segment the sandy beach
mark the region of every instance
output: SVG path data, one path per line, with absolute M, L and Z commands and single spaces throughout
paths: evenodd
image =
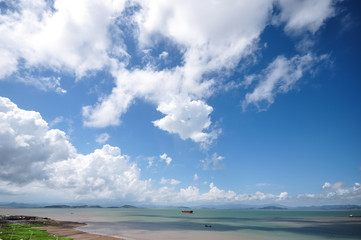
M 76 229 L 78 227 L 86 225 L 84 224 L 72 222 L 60 222 L 60 225 L 58 226 L 34 227 L 41 230 L 45 230 L 52 235 L 63 237 L 71 238 L 75 240 L 116 240 L 123 239 L 117 237 L 105 236 L 97 234 L 93 234 L 81 231 Z

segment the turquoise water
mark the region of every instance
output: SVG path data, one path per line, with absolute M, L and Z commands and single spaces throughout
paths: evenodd
M 254 240 L 275 239 L 295 239 L 299 240 L 320 239 L 361 239 L 361 218 L 349 218 L 349 214 L 361 215 L 361 211 L 302 211 L 280 210 L 232 210 L 194 209 L 194 214 L 183 214 L 180 209 L 104 209 L 1 209 L 1 214 L 24 214 L 35 215 L 63 220 L 86 222 L 88 225 L 80 230 L 100 234 L 120 236 L 130 239 L 144 240 L 177 239 L 250 239 Z M 15 213 L 10 211 L 20 211 Z

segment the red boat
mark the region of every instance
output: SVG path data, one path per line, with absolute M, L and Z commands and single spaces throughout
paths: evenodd
M 192 211 L 183 211 L 182 209 L 182 213 L 186 213 L 191 214 L 194 212 Z

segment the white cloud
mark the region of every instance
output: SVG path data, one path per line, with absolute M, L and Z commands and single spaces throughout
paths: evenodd
M 165 153 L 161 155 L 160 156 L 161 160 L 165 161 L 167 165 L 170 165 L 171 161 L 172 163 L 172 158 L 166 155 L 168 154 Z
M 198 174 L 194 174 L 193 179 L 194 181 L 198 181 L 199 179 L 199 178 Z
M 283 200 L 287 199 L 288 195 L 288 193 L 286 192 L 281 192 L 279 196 L 279 200 Z
M 332 187 L 331 183 L 327 182 L 326 181 L 322 187 L 322 189 L 328 189 Z
M 64 118 L 62 116 L 58 116 L 60 117 L 57 117 L 54 119 L 49 123 L 49 127 L 52 128 L 56 125 L 64 121 Z
M 194 202 L 199 201 L 199 190 L 197 187 L 191 186 L 186 187 L 188 188 L 181 188 L 179 191 L 179 192 L 174 200 L 177 202 L 185 202 L 189 201 L 190 202 Z M 173 194 L 173 198 L 175 197 Z
M 216 154 L 215 152 L 209 159 L 209 157 L 205 159 L 200 161 L 201 163 L 202 168 L 205 170 L 210 170 L 208 169 L 215 170 L 221 169 L 225 168 L 225 165 L 221 163 L 219 163 L 225 159 L 223 156 L 218 156 L 217 152 Z
M 148 164 L 147 168 L 150 168 L 153 164 L 155 160 L 155 157 L 149 157 L 147 158 Z
M 201 100 L 191 100 L 190 95 L 196 97 L 205 92 L 209 87 L 209 83 L 195 85 L 191 88 L 184 88 L 185 93 L 179 93 L 184 77 L 184 72 L 180 69 L 166 70 L 158 72 L 151 69 L 128 71 L 122 68 L 117 71 L 113 72 L 117 80 L 117 85 L 109 96 L 101 100 L 94 106 L 87 106 L 83 107 L 84 125 L 91 127 L 102 127 L 119 125 L 121 115 L 125 113 L 136 97 L 142 97 L 149 101 L 158 105 L 157 110 L 166 115 L 161 119 L 152 122 L 153 124 L 163 130 L 177 134 L 183 139 L 191 139 L 196 142 L 209 143 L 216 139 L 219 131 L 218 129 L 210 129 L 211 122 L 209 116 L 214 109 Z
M 247 93 L 244 101 L 243 102 L 243 109 L 245 110 L 249 104 L 254 104 L 258 109 L 263 110 L 267 109 L 270 105 L 274 103 L 275 96 L 280 93 L 286 93 L 291 90 L 299 80 L 312 66 L 319 59 L 307 53 L 307 55 L 301 56 L 296 56 L 290 59 L 287 59 L 283 56 L 279 56 L 264 70 L 263 70 L 261 74 L 257 76 L 253 76 L 252 78 L 257 77 L 259 81 L 257 85 L 254 89 L 252 93 Z
M 60 82 L 61 78 L 52 76 L 53 77 L 48 77 L 40 76 L 34 77 L 28 74 L 24 74 L 24 76 L 17 76 L 13 78 L 17 81 L 20 81 L 25 84 L 34 86 L 41 90 L 46 91 L 53 91 L 59 94 L 66 94 L 68 90 L 63 89 L 61 86 Z
M 109 71 L 115 80 L 115 86 L 110 94 L 101 98 L 93 105 L 83 107 L 84 126 L 92 127 L 119 126 L 122 116 L 137 98 L 150 102 L 165 116 L 152 122 L 158 128 L 202 144 L 209 144 L 217 138 L 221 130 L 212 128 L 211 115 L 214 107 L 207 105 L 207 99 L 215 93 L 216 86 L 223 83 L 222 76 L 235 69 L 243 59 L 258 50 L 257 44 L 264 29 L 270 21 L 275 1 L 256 0 L 251 2 L 239 1 L 194 1 L 189 0 L 181 1 L 137 1 L 142 8 L 133 18 L 122 15 L 125 1 L 68 0 L 44 1 L 40 0 L 30 1 L 21 0 L 14 2 L 8 1 L 16 10 L 0 14 L 0 80 L 15 74 L 17 80 L 44 90 L 53 90 L 59 93 L 67 93 L 61 86 L 62 79 L 58 77 L 37 76 L 33 72 L 50 70 L 58 74 L 69 73 L 80 78 L 92 72 L 103 70 Z M 52 183 L 60 189 L 68 189 L 78 196 L 91 196 L 92 192 L 104 192 L 106 197 L 116 197 L 111 191 L 122 197 L 131 196 L 137 199 L 144 199 L 149 191 L 163 193 L 171 189 L 150 190 L 150 181 L 140 181 L 140 170 L 125 156 L 121 155 L 119 149 L 107 145 L 87 155 L 76 154 L 76 150 L 69 142 L 64 132 L 50 128 L 38 113 L 20 109 L 8 99 L 0 98 L 0 143 L 1 160 L 0 179 L 24 184 L 32 180 L 41 181 L 51 175 Z M 306 72 L 318 61 L 318 57 L 310 53 L 287 58 L 279 55 L 263 72 L 248 77 L 242 86 L 249 89 L 254 84 L 253 92 L 248 92 L 242 106 L 254 104 L 261 110 L 273 103 L 276 95 L 290 91 Z M 307 1 L 291 2 L 278 0 L 280 11 L 278 20 L 284 24 L 287 32 L 317 32 L 326 20 L 334 14 L 334 1 Z M 128 65 L 129 56 L 124 45 L 121 31 L 116 24 L 119 18 L 129 19 L 134 25 L 139 50 L 148 49 L 148 54 L 158 46 L 158 40 L 169 42 L 182 56 L 178 65 L 170 68 L 159 69 L 151 60 L 136 68 Z M 270 195 L 259 192 L 252 195 L 242 195 L 220 189 L 211 183 L 208 194 L 201 194 L 196 187 L 190 186 L 177 192 L 178 199 L 193 201 L 224 199 L 237 201 L 255 199 L 282 199 L 287 197 L 286 193 Z M 358 192 L 359 185 L 355 184 L 353 191 L 331 183 L 326 192 L 338 195 Z M 222 157 L 215 154 L 210 158 L 203 161 L 203 168 L 220 169 Z M 163 61 L 171 55 L 167 48 L 155 58 Z M 69 180 L 57 178 L 58 174 L 72 176 Z M 145 193 L 130 193 L 132 188 L 138 188 Z M 119 173 L 113 171 L 107 164 L 114 164 Z M 73 163 L 76 167 L 80 162 L 84 164 L 77 169 L 70 169 Z M 92 169 L 100 166 L 100 161 L 105 163 L 102 169 Z M 165 156 L 166 163 L 170 164 L 171 158 Z M 115 181 L 106 187 L 106 182 Z M 150 167 L 154 160 L 149 160 Z M 48 172 L 43 171 L 46 166 Z
M 157 1 L 139 1 L 140 11 L 135 14 L 134 23 L 139 29 L 137 31 L 140 50 L 146 51 L 148 57 L 160 40 L 168 41 L 178 48 L 179 52 L 183 54 L 181 63 L 171 68 L 158 69 L 156 59 L 152 58 L 142 66 L 130 70 L 126 68 L 126 63 L 121 62 L 112 64 L 112 73 L 116 81 L 116 86 L 110 95 L 101 99 L 93 106 L 87 106 L 83 107 L 84 125 L 92 127 L 102 127 L 119 125 L 121 116 L 127 111 L 136 98 L 142 98 L 155 104 L 158 111 L 166 115 L 161 119 L 154 121 L 154 125 L 165 131 L 177 134 L 183 139 L 190 139 L 206 148 L 217 138 L 221 130 L 212 128 L 212 123 L 210 115 L 214 109 L 206 103 L 206 99 L 215 93 L 215 86 L 223 84 L 222 75 L 229 70 L 233 70 L 241 60 L 258 50 L 257 45 L 260 35 L 271 18 L 273 8 L 276 1 L 252 1 L 252 3 L 236 1 L 230 1 L 225 4 L 221 1 Z M 290 59 L 279 56 L 258 78 L 267 78 L 259 83 L 253 93 L 248 93 L 243 103 L 244 109 L 251 103 L 260 107 L 260 102 L 266 102 L 267 107 L 274 102 L 275 94 L 288 92 L 303 75 L 315 62 L 316 57 L 311 54 L 302 56 L 296 56 Z M 317 8 L 303 18 L 304 12 L 310 8 L 310 0 L 299 3 L 299 8 L 293 8 L 286 1 L 277 2 L 280 9 L 279 20 L 286 23 L 286 30 L 293 29 L 315 31 L 321 27 L 325 19 L 332 16 L 334 6 L 329 2 L 316 3 Z M 237 86 L 249 87 L 255 78 L 248 77 L 246 83 Z M 158 55 L 158 60 L 169 55 L 167 49 Z M 207 77 L 212 74 L 216 77 Z
M 100 144 L 102 144 L 106 142 L 110 137 L 108 133 L 103 133 L 97 136 L 95 141 Z
M 188 139 L 208 145 L 217 138 L 219 130 L 210 130 L 211 120 L 209 116 L 214 109 L 203 101 L 213 93 L 212 87 L 215 83 L 214 79 L 203 78 L 204 74 L 233 68 L 243 56 L 248 55 L 259 35 L 265 26 L 268 15 L 272 8 L 272 1 L 253 1 L 252 4 L 232 1 L 227 4 L 220 2 L 166 1 L 138 1 L 142 8 L 135 18 L 139 28 L 139 41 L 144 49 L 155 47 L 156 43 L 151 40 L 155 35 L 167 39 L 184 51 L 183 59 L 184 63 L 171 69 L 155 70 L 149 65 L 143 69 L 129 71 L 121 67 L 112 73 L 117 80 L 117 85 L 109 96 L 101 100 L 94 106 L 85 106 L 83 112 L 86 126 L 101 127 L 119 124 L 121 115 L 125 112 L 135 98 L 144 98 L 156 104 L 157 110 L 165 114 L 164 118 L 154 121 L 154 125 L 165 131 L 178 134 L 183 139 Z M 235 26 L 234 21 L 244 24 Z
M 200 193 L 199 189 L 194 186 L 189 186 L 186 188 L 181 188 L 178 194 L 175 195 L 172 201 L 177 202 L 203 203 L 250 203 L 254 204 L 256 203 L 263 202 L 284 201 L 288 199 L 289 197 L 287 192 L 283 192 L 278 195 L 270 194 L 266 194 L 261 192 L 257 192 L 253 194 L 237 194 L 236 192 L 229 190 L 225 190 L 217 188 L 214 183 L 209 183 L 209 191 L 204 193 Z
M 146 196 L 150 188 L 150 180 L 144 181 L 140 180 L 140 170 L 135 163 L 131 163 L 128 156 L 121 155 L 119 148 L 106 145 L 101 149 L 96 149 L 93 153 L 86 155 L 78 155 L 74 158 L 70 158 L 66 160 L 57 162 L 47 166 L 46 170 L 50 173 L 50 184 L 56 188 L 70 190 L 78 198 L 92 199 L 93 198 L 116 199 L 131 199 L 137 201 L 142 201 L 142 195 Z
M 161 59 L 166 59 L 168 57 L 169 53 L 165 51 L 164 50 L 161 54 L 160 53 L 158 57 Z
M 346 203 L 351 204 L 358 204 L 359 200 L 361 197 L 361 184 L 357 182 L 354 183 L 353 187 L 347 187 L 344 182 L 334 182 L 336 183 L 325 182 L 322 187 L 323 192 L 319 194 L 315 194 L 311 193 L 303 194 L 298 195 L 298 198 L 304 200 L 302 201 L 309 200 L 317 200 L 318 203 L 323 202 L 328 204 L 333 203 L 338 204 L 342 204 Z
M 163 153 L 157 157 L 153 156 L 151 157 L 147 157 L 146 159 L 148 162 L 147 168 L 154 167 L 159 167 L 160 162 L 161 163 L 165 163 L 167 167 L 168 166 L 170 165 L 173 159 L 165 153 Z
M 235 201 L 237 196 L 237 194 L 233 191 L 227 190 L 229 191 L 222 190 L 216 187 L 213 182 L 208 186 L 210 187 L 209 192 L 205 193 L 202 195 L 202 199 L 206 201 Z
M 208 129 L 211 123 L 210 119 L 208 116 L 213 110 L 213 108 L 209 106 L 202 101 L 172 101 L 170 102 L 165 102 L 159 105 L 157 109 L 159 111 L 166 115 L 165 117 L 159 120 L 153 122 L 155 126 L 159 127 L 160 129 L 165 130 L 171 133 L 178 133 L 183 140 L 190 138 L 191 139 L 196 142 L 211 142 L 212 134 L 203 132 L 203 129 Z
M 332 184 L 329 182 L 325 182 L 323 186 L 322 185 L 322 189 L 327 190 L 336 190 L 336 191 L 341 189 L 343 188 L 345 184 L 342 182 L 337 182 L 333 184 Z
M 121 117 L 138 97 L 154 104 L 165 117 L 154 121 L 154 125 L 165 131 L 177 134 L 183 139 L 190 139 L 206 147 L 216 140 L 221 129 L 213 129 L 210 115 L 214 109 L 206 103 L 207 99 L 215 93 L 216 86 L 224 84 L 223 76 L 235 69 L 244 58 L 259 50 L 257 45 L 261 34 L 271 19 L 274 6 L 280 7 L 278 21 L 285 23 L 286 31 L 306 31 L 316 32 L 329 17 L 333 16 L 335 2 L 326 0 L 293 2 L 273 0 L 257 0 L 250 2 L 233 0 L 227 2 L 202 0 L 195 2 L 190 0 L 180 1 L 147 1 L 137 0 L 131 1 L 130 5 L 139 4 L 140 10 L 131 16 L 125 13 L 126 1 L 104 0 L 80 0 L 75 2 L 70 0 L 58 0 L 51 2 L 40 0 L 30 2 L 23 0 L 14 3 L 8 2 L 16 11 L 7 11 L 0 16 L 0 79 L 5 79 L 12 74 L 16 75 L 15 79 L 47 91 L 52 90 L 63 94 L 67 92 L 61 87 L 60 78 L 41 76 L 33 72 L 48 70 L 61 74 L 66 73 L 75 74 L 77 78 L 102 70 L 109 71 L 114 78 L 116 86 L 108 96 L 101 97 L 96 104 L 83 107 L 84 125 L 90 127 L 118 126 L 121 122 Z M 268 70 L 286 74 L 278 77 L 277 83 L 281 83 L 283 87 L 270 86 L 275 91 L 260 89 L 247 95 L 244 105 L 265 100 L 270 104 L 274 101 L 275 92 L 287 92 L 284 87 L 290 87 L 302 76 L 292 76 L 289 83 L 280 81 L 308 69 L 297 60 L 304 60 L 307 55 L 302 57 L 296 56 L 288 60 L 283 58 L 283 64 L 288 65 L 290 73 L 280 71 L 275 64 L 282 64 L 282 59 L 278 57 Z M 136 67 L 128 65 L 131 57 L 126 51 L 123 31 L 126 27 L 133 31 L 138 51 L 150 56 L 153 49 L 158 47 L 159 40 L 167 42 L 182 55 L 178 65 L 159 69 L 158 63 L 171 56 L 167 44 L 160 54 L 151 58 L 146 58 L 144 64 Z M 292 73 L 292 64 L 302 68 Z M 270 77 L 264 72 L 264 77 Z
M 110 58 L 106 52 L 114 46 L 110 46 L 111 42 L 109 38 L 109 30 L 112 26 L 111 19 L 120 14 L 124 7 L 125 1 L 115 1 L 111 0 L 99 1 L 94 0 L 90 1 L 79 0 L 75 2 L 68 0 L 56 0 L 52 6 L 45 1 L 40 0 L 28 2 L 30 1 L 21 0 L 13 5 L 15 11 L 10 10 L 0 16 L 0 34 L 2 37 L 0 41 L 0 52 L 4 54 L 9 61 L 5 64 L 8 68 L 7 72 L 0 72 L 0 77 L 8 75 L 16 71 L 20 65 L 25 69 L 29 69 L 33 67 L 45 67 L 50 69 L 61 70 L 65 69 L 76 73 L 77 77 L 82 77 L 89 71 L 102 69 L 104 66 L 109 64 Z M 24 60 L 24 64 L 20 63 L 20 60 Z M 1 59 L 0 64 L 4 65 Z
M 0 47 L 0 80 L 10 75 L 17 70 L 17 60 L 15 56 L 9 51 L 5 49 L 1 49 Z
M 131 162 L 128 156 L 122 155 L 119 148 L 106 145 L 87 155 L 77 154 L 75 149 L 68 141 L 64 132 L 56 129 L 49 129 L 47 124 L 41 117 L 39 113 L 20 109 L 7 98 L 0 98 L 0 143 L 1 165 L 3 166 L 0 170 L 0 191 L 10 194 L 30 194 L 38 195 L 45 191 L 60 201 L 65 199 L 70 200 L 111 199 L 115 200 L 124 199 L 131 201 L 160 203 L 161 201 L 172 202 L 214 202 L 224 199 L 228 201 L 237 201 L 237 194 L 231 191 L 219 190 L 212 182 L 209 193 L 200 194 L 198 188 L 190 186 L 185 189 L 176 190 L 172 188 L 153 189 L 151 185 L 151 179 L 141 180 L 140 171 L 135 162 Z M 161 184 L 179 185 L 179 180 L 162 178 Z M 169 164 L 172 158 L 163 153 L 159 158 Z
M 143 45 L 152 45 L 155 35 L 159 34 L 177 43 L 186 47 L 185 60 L 186 68 L 191 68 L 191 64 L 195 66 L 194 70 L 199 67 L 209 70 L 219 69 L 236 63 L 246 49 L 258 36 L 265 26 L 268 16 L 272 9 L 272 1 L 252 1 L 252 3 L 248 3 L 236 1 L 230 1 L 225 4 L 221 1 L 198 1 L 196 2 L 188 0 L 183 2 L 175 1 L 139 1 L 144 9 L 139 13 L 137 21 L 140 27 L 140 40 Z M 234 25 L 235 21 L 240 24 Z
M 166 184 L 168 182 L 167 179 L 166 180 L 163 176 L 160 182 L 162 184 Z
M 122 155 L 119 148 L 107 145 L 88 154 L 78 154 L 67 138 L 64 132 L 57 129 L 49 129 L 48 125 L 37 112 L 24 110 L 19 108 L 7 98 L 0 97 L 0 161 L 1 165 L 0 172 L 0 194 L 9 196 L 42 196 L 45 191 L 49 198 L 59 201 L 70 201 L 79 200 L 84 201 L 94 199 L 103 200 L 142 202 L 159 204 L 166 203 L 184 203 L 195 204 L 210 203 L 214 204 L 225 203 L 271 203 L 277 201 L 287 202 L 299 200 L 306 201 L 310 198 L 314 201 L 357 202 L 361 197 L 361 184 L 357 182 L 352 187 L 348 187 L 342 182 L 331 183 L 327 181 L 322 187 L 324 191 L 319 194 L 310 193 L 292 197 L 286 192 L 275 194 L 256 192 L 252 194 L 237 193 L 231 190 L 225 190 L 218 187 L 212 182 L 207 192 L 201 192 L 196 186 L 190 186 L 177 190 L 176 186 L 180 184 L 180 180 L 162 178 L 159 183 L 169 185 L 157 189 L 153 187 L 151 179 L 142 180 L 141 170 L 136 163 L 131 161 L 130 156 Z M 222 158 L 215 153 L 212 157 L 214 162 L 209 164 L 217 166 Z M 168 154 L 162 154 L 159 159 L 170 163 Z M 198 180 L 198 175 L 194 174 L 194 180 Z
M 344 188 L 345 184 L 346 183 L 341 182 L 337 182 L 333 184 L 332 184 L 329 182 L 325 182 L 323 186 L 322 187 L 323 190 L 327 191 L 329 196 L 337 194 L 338 195 L 342 195 L 350 192 L 349 191 L 349 190 Z
M 7 98 L 0 97 L 0 154 L 1 158 L 0 179 L 24 184 L 35 179 L 41 180 L 47 178 L 46 173 L 42 171 L 43 167 L 50 163 L 67 159 L 75 155 L 76 151 L 74 147 L 69 142 L 64 132 L 57 129 L 49 129 L 48 125 L 42 118 L 38 112 L 23 110 L 19 108 Z
M 128 156 L 121 155 L 119 148 L 106 145 L 87 155 L 77 154 L 75 149 L 68 140 L 64 132 L 57 129 L 49 129 L 48 125 L 37 112 L 23 110 L 19 108 L 7 98 L 0 97 L 0 161 L 1 165 L 0 172 L 0 183 L 15 187 L 13 193 L 35 191 L 40 193 L 46 189 L 55 189 L 66 192 L 68 196 L 79 199 L 83 198 L 88 199 L 101 196 L 101 198 L 132 198 L 140 201 L 150 187 L 150 180 L 140 181 L 140 170 L 135 163 L 131 163 Z
M 307 30 L 314 33 L 320 29 L 320 28 L 326 20 L 334 15 L 334 6 L 336 2 L 335 0 L 307 0 L 299 1 L 277 0 L 280 7 L 280 11 L 279 20 L 286 23 L 285 30 L 291 32 L 301 33 L 302 30 Z
M 166 184 L 177 185 L 181 183 L 181 182 L 175 179 L 165 179 L 163 176 L 160 182 L 162 184 Z
M 83 107 L 83 117 L 85 118 L 84 125 L 90 127 L 98 127 L 115 126 L 120 124 L 120 118 L 119 120 L 120 115 L 126 112 L 134 97 L 129 94 L 124 93 L 121 89 L 114 89 L 112 94 L 108 97 L 100 102 L 94 107 L 88 106 Z

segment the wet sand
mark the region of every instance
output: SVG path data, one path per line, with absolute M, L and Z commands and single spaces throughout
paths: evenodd
M 61 222 L 59 226 L 34 227 L 34 228 L 44 230 L 46 230 L 49 234 L 62 237 L 71 238 L 75 240 L 117 240 L 122 239 L 117 237 L 106 236 L 95 234 L 88 233 L 75 229 L 78 227 L 84 226 L 85 224 L 70 222 Z

